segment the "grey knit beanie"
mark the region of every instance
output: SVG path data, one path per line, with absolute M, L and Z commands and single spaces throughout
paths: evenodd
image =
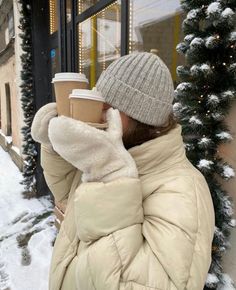
M 123 56 L 119 58 L 109 65 L 107 69 L 102 73 L 97 82 L 96 86 L 108 104 L 131 117 L 143 123 L 156 126 L 162 126 L 167 120 L 169 115 L 172 111 L 172 104 L 174 96 L 174 89 L 171 75 L 167 67 L 161 59 L 153 53 L 141 52 Z

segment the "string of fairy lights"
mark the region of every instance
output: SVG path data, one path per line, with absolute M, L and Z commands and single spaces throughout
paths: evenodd
M 102 68 L 103 72 L 106 68 L 106 53 L 105 55 L 106 48 L 106 44 L 107 43 L 103 42 L 103 55 Z M 101 13 L 102 19 L 102 27 L 105 28 L 105 9 L 103 9 Z
M 49 3 L 49 8 L 50 24 L 50 34 L 53 34 L 56 30 L 56 1 L 54 0 L 50 0 Z
M 205 64 L 208 68 L 210 74 L 214 74 L 214 71 L 219 70 L 219 68 L 224 68 L 224 69 L 231 64 L 232 60 L 235 55 L 235 51 L 236 45 L 231 43 L 228 47 L 229 51 L 227 54 L 227 61 L 225 58 L 224 60 L 220 62 L 216 62 L 215 64 Z M 212 88 L 209 84 L 203 85 L 204 92 L 201 95 L 197 97 L 199 105 L 200 104 L 206 102 L 211 98 L 218 104 L 217 100 L 220 101 L 217 95 L 215 95 L 211 93 L 208 91 L 213 89 Z M 219 118 L 224 117 L 218 111 L 217 105 L 215 110 L 214 111 L 214 106 L 212 106 L 212 109 L 208 109 L 204 112 L 206 117 L 209 118 Z M 215 47 L 220 46 L 222 41 L 223 41 L 222 37 L 218 34 L 213 35 L 209 37 L 209 38 L 214 45 Z M 207 9 L 208 5 L 202 5 L 202 9 Z M 201 138 L 207 138 L 207 136 L 203 134 Z M 217 160 L 217 156 L 214 156 L 213 160 Z M 198 114 L 196 110 L 194 110 L 194 114 Z M 220 152 L 217 148 L 216 152 L 218 153 Z M 205 108 L 204 104 L 201 108 Z M 228 91 L 224 93 L 231 93 Z M 206 153 L 208 153 L 207 150 Z
M 133 40 L 132 42 L 133 38 L 132 36 L 133 32 L 133 5 L 132 0 L 131 0 L 129 4 L 129 52 L 130 54 L 133 50 Z
M 84 72 L 84 60 L 85 55 L 87 58 L 87 54 L 85 52 L 86 47 L 84 46 L 83 39 L 83 25 L 88 19 L 86 19 L 86 20 L 78 24 L 78 44 L 79 68 L 79 72 L 82 73 Z M 105 27 L 106 23 L 106 11 L 113 9 L 116 13 L 116 20 L 119 20 L 120 18 L 119 14 L 120 10 L 118 9 L 119 1 L 115 1 L 102 10 L 96 13 L 91 17 L 89 19 L 93 18 L 101 18 L 101 24 L 103 28 Z M 100 36 L 104 38 L 102 42 L 102 45 L 103 51 L 101 59 L 102 59 L 102 63 L 101 64 L 102 70 L 106 70 L 106 46 L 105 35 L 100 33 L 99 31 L 96 31 Z M 83 0 L 79 0 L 78 3 L 78 13 L 81 14 L 84 10 L 83 4 Z M 116 52 L 118 58 L 119 52 L 116 48 Z M 94 49 L 92 46 L 90 49 Z
M 78 46 L 79 50 L 78 48 L 79 58 L 78 58 L 79 60 L 79 72 L 82 73 L 83 73 L 82 67 L 83 67 L 82 63 L 83 59 L 82 42 L 82 23 L 79 23 L 78 28 L 78 42 L 79 40 Z M 78 13 L 81 14 L 83 10 L 83 5 L 82 1 L 78 1 Z
M 229 46 L 232 51 L 229 56 L 230 59 L 234 58 L 233 57 L 233 55 L 231 55 L 235 52 L 232 50 L 235 50 L 235 45 L 232 44 Z M 198 103 L 201 104 L 204 100 L 204 94 L 201 94 L 199 97 Z M 214 36 L 214 40 L 215 38 L 219 43 L 221 40 L 220 34 L 219 36 L 218 34 Z M 212 112 L 211 110 L 207 110 L 205 114 L 206 117 L 209 117 Z M 209 69 L 213 70 L 216 69 L 216 65 L 211 65 L 213 66 L 209 66 Z M 222 66 L 226 67 L 227 66 L 227 62 L 225 61 L 224 60 L 221 64 Z M 207 91 L 210 87 L 208 85 L 206 85 L 204 86 L 202 87 Z M 206 94 L 206 97 L 208 98 L 211 96 L 208 94 Z M 205 4 L 204 6 L 203 4 L 202 8 L 206 8 Z M 197 113 L 197 111 L 194 111 L 194 113 Z M 219 66 L 220 64 L 216 64 Z

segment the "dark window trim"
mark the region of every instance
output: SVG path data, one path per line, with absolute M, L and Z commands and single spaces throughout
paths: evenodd
M 76 21 L 77 9 L 77 0 L 72 0 L 72 48 L 71 46 L 72 55 L 71 68 L 73 72 L 76 72 L 78 69 L 78 64 L 77 47 L 78 42 L 77 33 L 77 25 Z
M 50 50 L 58 48 L 59 60 L 59 64 L 60 70 L 61 72 L 66 71 L 67 71 L 68 67 L 67 58 L 67 50 L 66 41 L 67 37 L 66 22 L 66 0 L 60 0 L 62 1 L 57 1 L 58 21 L 58 30 L 51 34 L 49 32 L 49 45 L 48 43 L 49 48 L 49 52 L 50 54 Z
M 129 36 L 129 14 L 130 0 L 121 0 L 121 56 L 128 54 Z
M 57 31 L 56 30 L 53 34 L 49 35 L 49 48 L 50 50 L 54 48 L 58 47 L 58 41 L 60 33 Z
M 59 17 L 58 22 L 58 38 L 57 36 L 58 42 L 59 60 L 60 71 L 62 72 L 67 70 L 67 65 L 68 67 L 67 60 L 67 48 L 66 41 L 67 37 L 66 22 L 66 0 L 61 0 L 63 1 L 58 1 L 58 13 Z
M 12 109 L 11 94 L 11 90 L 9 82 L 5 83 L 5 90 L 6 106 L 6 124 L 7 130 L 6 134 L 7 136 L 11 136 L 12 134 Z

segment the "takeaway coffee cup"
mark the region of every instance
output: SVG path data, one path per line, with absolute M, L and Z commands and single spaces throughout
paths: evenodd
M 98 124 L 102 122 L 102 114 L 103 104 L 105 101 L 100 92 L 98 92 L 95 86 L 92 90 L 80 89 L 74 89 L 70 95 L 69 97 L 70 101 L 70 116 L 75 119 L 92 124 Z
M 55 94 L 57 106 L 58 115 L 64 115 L 69 117 L 70 115 L 70 108 L 69 95 L 72 91 L 74 89 L 87 89 L 88 87 L 88 81 L 85 75 L 81 73 L 74 73 L 69 72 L 65 73 L 56 73 L 52 81 L 54 85 Z

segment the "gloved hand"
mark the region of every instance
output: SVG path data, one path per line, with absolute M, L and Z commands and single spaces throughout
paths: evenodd
M 35 116 L 32 123 L 31 130 L 31 135 L 34 140 L 46 146 L 48 149 L 53 150 L 51 143 L 48 137 L 48 129 L 49 121 L 53 118 L 57 116 L 57 107 L 55 102 L 51 103 L 49 103 L 40 108 L 35 115 Z
M 110 108 L 106 114 L 108 126 L 106 131 L 97 129 L 81 121 L 76 120 L 64 116 L 60 116 L 51 120 L 49 124 L 49 138 L 53 146 L 54 150 L 66 160 L 83 172 L 81 179 L 82 182 L 95 181 L 100 181 L 107 182 L 120 177 L 129 177 L 136 178 L 138 177 L 138 173 L 135 162 L 123 145 L 122 136 L 122 126 L 120 114 L 117 109 Z

